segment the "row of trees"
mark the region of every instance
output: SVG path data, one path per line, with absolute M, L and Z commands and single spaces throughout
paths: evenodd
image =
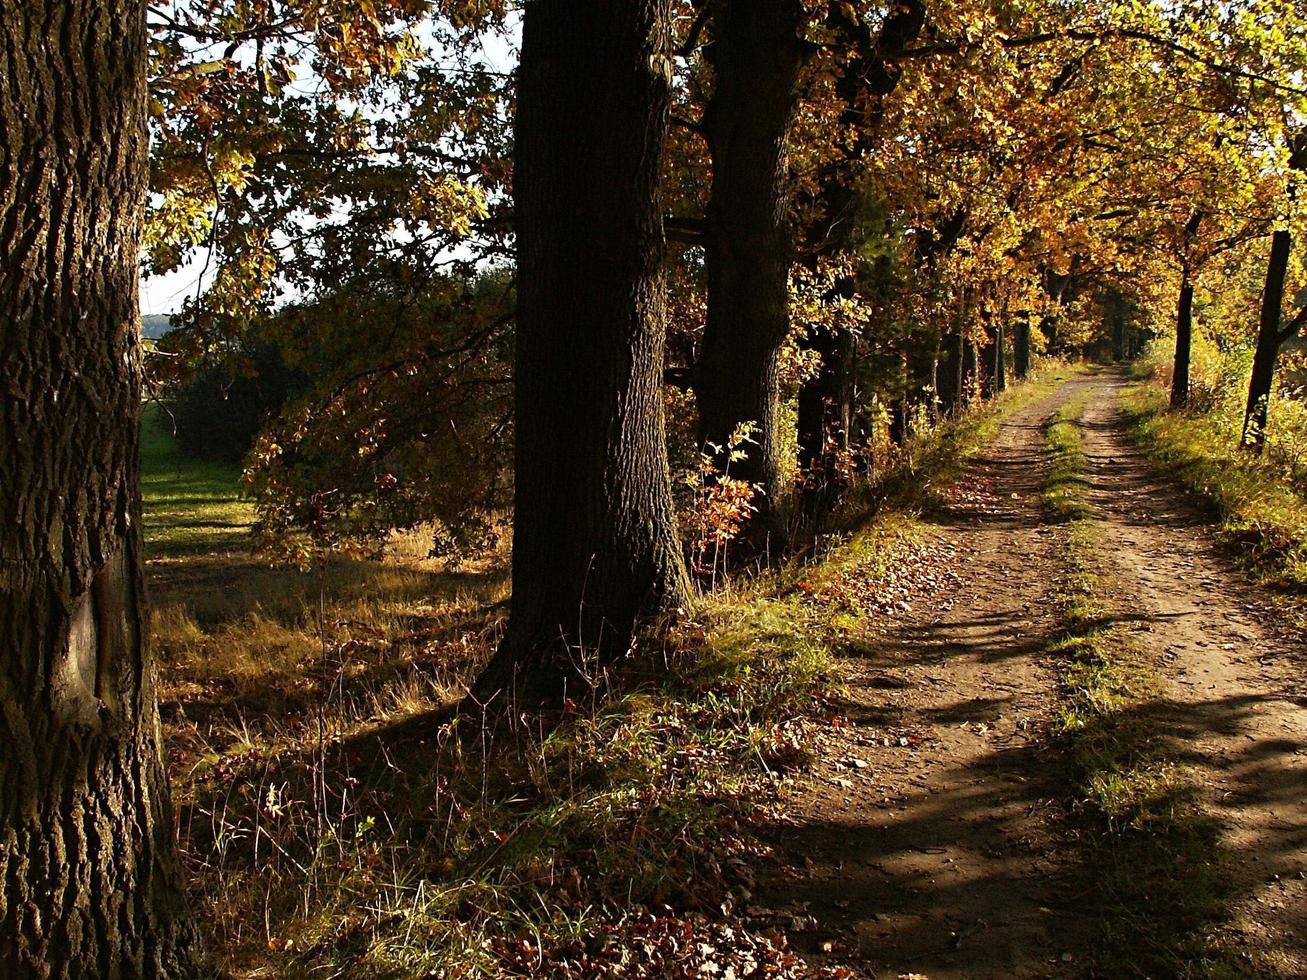
M 675 183 L 702 212 L 674 217 L 702 254 L 704 322 L 695 361 L 687 366 L 704 446 L 723 447 L 741 426 L 756 425 L 759 441 L 741 468 L 761 489 L 755 532 L 776 535 L 789 493 L 780 427 L 782 349 L 793 337 L 816 361 L 796 396 L 798 466 L 808 489 L 800 504 L 816 519 L 830 506 L 836 452 L 851 436 L 858 348 L 898 360 L 897 414 L 916 403 L 947 410 L 960 402 L 971 362 L 993 391 L 1005 384 L 1007 323 L 1017 322 L 1018 371 L 1028 368 L 1033 321 L 1076 299 L 1097 305 L 1124 357 L 1133 311 L 1160 305 L 1148 292 L 1178 289 L 1175 389 L 1183 404 L 1194 281 L 1213 254 L 1271 235 L 1281 275 L 1297 157 L 1275 154 L 1297 131 L 1302 25 L 1290 10 L 1219 7 L 972 8 L 902 1 L 872 15 L 843 4 L 723 2 L 686 9 L 687 37 L 676 35 L 671 4 L 644 5 L 638 23 L 614 23 L 599 52 L 577 48 L 580 26 L 542 2 L 527 18 L 519 83 L 515 188 L 518 211 L 517 434 L 513 621 L 480 693 L 523 686 L 536 698 L 563 681 L 578 649 L 601 660 L 623 653 L 639 616 L 683 601 L 686 587 L 669 496 L 658 380 L 663 369 L 661 185 L 652 171 L 609 170 L 616 158 L 536 161 L 533 138 L 549 146 L 562 117 L 570 146 L 635 146 L 640 165 L 663 158 L 670 120 L 667 105 L 682 55 L 681 124 L 702 140 L 670 160 Z M 588 336 L 596 361 L 579 358 L 555 331 L 584 321 L 580 310 L 608 311 Z M 593 397 L 612 400 L 579 413 L 547 387 L 559 378 L 570 388 L 579 361 Z M 820 312 L 796 331 L 791 319 L 792 281 L 805 281 Z M 587 81 L 534 76 L 534 58 L 587 65 Z M 613 120 L 583 93 L 622 92 L 628 116 Z M 1249 404 L 1253 430 L 1269 393 L 1269 381 L 1255 370 Z M 1277 306 L 1262 318 L 1273 323 L 1272 355 L 1296 322 L 1282 327 Z M 607 177 L 627 197 L 608 201 L 593 188 Z M 551 48 L 537 54 L 532 30 L 551 31 Z M 587 474 L 578 463 L 598 452 L 606 467 Z M 585 14 L 595 35 L 607 21 L 593 9 Z M 681 168 L 712 175 L 698 186 Z M 551 206 L 537 218 L 536 192 Z M 534 115 L 536 96 L 552 107 Z M 1278 302 L 1269 280 L 1264 303 Z
M 411 457 L 403 479 L 424 479 L 417 443 L 468 413 L 484 422 L 501 412 L 495 398 L 458 398 L 465 387 L 502 391 L 501 360 L 513 359 L 513 608 L 507 635 L 473 694 L 482 701 L 538 702 L 626 652 L 642 618 L 688 603 L 692 588 L 674 505 L 664 402 L 671 382 L 693 391 L 698 442 L 711 451 L 752 426 L 757 439 L 742 461 L 724 452 L 709 462 L 760 489 L 747 537 L 757 551 L 780 552 L 796 513 L 811 526 L 832 509 L 873 391 L 898 439 L 920 418 L 956 409 L 977 377 L 999 390 L 1009 362 L 1022 375 L 1037 348 L 1086 344 L 1085 321 L 1107 323 L 1119 354 L 1179 298 L 1175 382 L 1183 386 L 1191 298 L 1215 255 L 1248 254 L 1273 237 L 1249 424 L 1255 440 L 1278 344 L 1307 314 L 1281 317 L 1295 215 L 1305 30 L 1295 2 L 1146 4 L 897 0 L 884 6 L 817 0 L 532 0 L 521 17 L 520 69 L 511 77 L 479 55 L 487 36 L 511 36 L 519 18 L 496 0 L 267 2 L 100 0 L 4 0 L 0 22 L 1 222 L 0 317 L 5 331 L 0 454 L 3 659 L 0 663 L 0 967 L 14 976 L 181 976 L 195 973 L 198 947 L 180 898 L 144 623 L 136 424 L 143 377 L 137 322 L 137 253 L 162 272 L 200 248 L 213 268 L 171 353 L 201 360 L 277 308 L 287 286 L 308 299 L 277 322 L 312 346 L 324 308 L 369 326 L 370 310 L 394 311 L 402 351 L 352 366 L 297 406 L 302 434 L 330 417 L 336 446 L 363 432 L 378 481 L 359 483 L 361 498 L 402 482 L 384 463 L 400 444 Z M 437 408 L 402 437 L 384 430 L 376 398 L 414 400 L 417 390 Z M 485 299 L 486 266 L 512 258 L 516 313 L 511 323 Z M 327 481 L 346 480 L 330 452 L 318 452 Z M 273 497 L 314 499 L 270 477 Z M 351 412 L 373 413 L 374 426 L 350 426 Z M 325 518 L 312 506 L 286 527 Z

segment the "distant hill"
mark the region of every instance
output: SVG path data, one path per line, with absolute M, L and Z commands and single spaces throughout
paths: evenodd
M 144 339 L 157 340 L 173 329 L 171 316 L 162 314 L 142 315 L 141 335 Z

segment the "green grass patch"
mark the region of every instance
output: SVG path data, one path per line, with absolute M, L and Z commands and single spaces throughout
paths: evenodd
M 1085 460 L 1081 446 L 1080 421 L 1088 398 L 1083 396 L 1063 406 L 1050 420 L 1046 428 L 1046 444 L 1050 467 L 1042 494 L 1043 503 L 1050 513 L 1059 519 L 1068 521 L 1088 517 L 1088 508 L 1084 496 Z
M 1215 506 L 1221 518 L 1220 532 L 1246 566 L 1262 583 L 1278 587 L 1300 599 L 1307 598 L 1307 500 L 1288 483 L 1281 468 L 1260 460 L 1237 445 L 1223 426 L 1203 413 L 1169 411 L 1164 391 L 1152 385 L 1139 384 L 1125 397 L 1124 406 L 1131 433 L 1145 454 Z M 1296 601 L 1297 613 L 1301 621 L 1304 615 L 1303 601 Z
M 1227 911 L 1227 891 L 1221 872 L 1223 860 L 1215 824 L 1200 808 L 1195 787 L 1164 738 L 1155 712 L 1164 688 L 1159 664 L 1130 636 L 1130 602 L 1118 593 L 1099 547 L 1097 531 L 1082 492 L 1084 461 L 1077 422 L 1084 406 L 1072 404 L 1060 412 L 1048 429 L 1047 446 L 1053 460 L 1045 488 L 1045 500 L 1054 514 L 1067 519 L 1066 569 L 1057 594 L 1065 630 L 1049 649 L 1059 669 L 1062 696 L 1055 729 L 1067 742 L 1075 783 L 1073 821 L 1087 878 L 1092 882 L 1091 909 L 1101 924 L 1103 941 L 1096 956 L 1098 971 L 1107 976 L 1227 977 L 1243 975 L 1234 959 L 1225 955 L 1214 936 Z
M 233 551 L 246 547 L 254 515 L 253 505 L 241 495 L 241 469 L 236 465 L 190 459 L 179 452 L 166 414 L 156 402 L 146 404 L 142 417 L 141 480 L 144 511 L 144 531 L 148 554 L 155 558 L 183 558 L 215 551 Z

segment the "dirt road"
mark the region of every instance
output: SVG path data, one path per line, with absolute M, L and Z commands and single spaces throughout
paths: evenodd
M 1223 927 L 1268 974 L 1307 976 L 1307 804 L 1307 706 L 1298 693 L 1299 654 L 1268 625 L 1265 604 L 1215 549 L 1199 509 L 1150 468 L 1130 443 L 1117 408 L 1121 377 L 1103 373 L 1079 378 L 1006 421 L 998 437 L 930 519 L 936 552 L 953 556 L 954 586 L 913 597 L 909 612 L 868 624 L 868 635 L 845 660 L 849 685 L 811 785 L 773 834 L 783 864 L 760 883 L 754 902 L 790 922 L 792 941 L 816 960 L 848 964 L 868 976 L 989 977 L 1076 976 L 1090 969 L 1101 925 L 1083 912 L 1094 874 L 1067 843 L 1068 774 L 1064 750 L 1048 733 L 1059 703 L 1058 672 L 1047 650 L 1062 628 L 1054 591 L 1064 572 L 1065 529 L 1049 521 L 1039 498 L 1046 467 L 1044 422 L 1069 399 L 1084 399 L 1088 495 L 1116 591 L 1135 612 L 1134 632 L 1164 661 L 1164 693 L 1146 705 L 1201 791 L 1203 804 L 1219 822 L 1237 887 Z

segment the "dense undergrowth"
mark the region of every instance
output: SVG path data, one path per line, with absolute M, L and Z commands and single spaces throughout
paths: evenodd
M 413 541 L 397 540 L 385 562 L 326 561 L 308 574 L 260 565 L 237 548 L 207 550 L 176 529 L 152 539 L 156 645 L 160 651 L 164 714 L 183 852 L 218 965 L 235 976 L 514 976 L 843 975 L 837 967 L 813 972 L 786 949 L 782 933 L 746 929 L 738 908 L 762 851 L 750 824 L 780 807 L 807 764 L 809 721 L 838 682 L 832 651 L 856 638 L 866 611 L 842 579 L 876 577 L 921 530 L 913 514 L 934 489 L 944 489 L 994 433 L 1003 416 L 1049 390 L 1034 382 L 915 440 L 901 462 L 857 493 L 843 532 L 825 536 L 807 559 L 761 575 L 728 581 L 679 622 L 645 638 L 641 655 L 553 715 L 493 721 L 453 712 L 470 679 L 494 649 L 502 627 L 507 589 L 504 555 L 489 555 L 452 573 L 433 566 Z M 165 474 L 191 481 L 183 462 L 155 455 L 147 479 L 147 521 L 165 517 L 178 498 Z M 230 508 L 230 500 L 202 495 L 192 516 L 203 534 L 206 506 Z
M 1062 696 L 1055 729 L 1066 742 L 1074 778 L 1072 826 L 1091 887 L 1089 910 L 1100 922 L 1103 940 L 1096 954 L 1096 969 L 1104 976 L 1224 977 L 1241 975 L 1220 946 L 1218 927 L 1228 912 L 1217 827 L 1199 804 L 1193 779 L 1176 760 L 1180 753 L 1164 736 L 1157 706 L 1166 695 L 1159 662 L 1130 636 L 1132 600 L 1121 592 L 1102 553 L 1097 529 L 1084 491 L 1085 463 L 1079 425 L 1085 402 L 1077 400 L 1060 411 L 1046 432 L 1050 464 L 1043 499 L 1051 513 L 1067 522 L 1065 572 L 1057 590 L 1064 630 L 1049 650 L 1059 670 Z

